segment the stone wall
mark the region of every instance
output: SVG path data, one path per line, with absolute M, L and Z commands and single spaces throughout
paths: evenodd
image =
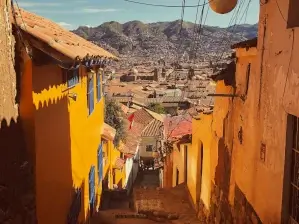
M 16 120 L 18 113 L 17 107 L 15 102 L 16 92 L 16 74 L 14 68 L 14 51 L 15 39 L 12 33 L 12 26 L 9 17 L 11 5 L 10 4 L 11 1 L 5 0 L 0 0 L 0 52 L 1 57 L 0 64 L 0 121 L 5 119 L 9 125 L 11 119 Z
M 33 169 L 32 165 L 28 159 L 22 125 L 21 121 L 18 117 L 18 106 L 16 101 L 17 89 L 16 73 L 14 68 L 15 60 L 15 39 L 12 33 L 12 26 L 9 17 L 11 6 L 9 0 L 0 0 L 0 53 L 1 57 L 0 62 L 0 154 L 1 152 L 0 161 L 0 222 L 5 224 L 16 223 L 32 224 L 36 223 L 35 206 L 35 185 Z
M 222 189 L 218 186 L 212 183 L 211 205 L 209 211 L 205 207 L 202 201 L 199 204 L 199 211 L 198 216 L 200 220 L 204 223 L 217 224 L 232 224 L 230 223 L 239 224 L 260 224 L 262 223 L 260 219 L 254 210 L 252 206 L 248 201 L 243 193 L 236 184 L 235 189 L 235 194 L 234 205 L 230 205 L 227 197 Z

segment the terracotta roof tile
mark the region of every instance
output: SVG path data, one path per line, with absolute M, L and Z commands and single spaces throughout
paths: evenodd
M 127 151 L 123 153 L 135 154 L 137 146 L 141 140 L 141 134 L 145 127 L 146 126 L 135 121 L 131 129 L 129 131 L 129 121 L 126 121 L 125 124 L 125 128 L 127 129 L 127 133 L 126 140 L 125 144 Z
M 146 127 L 143 131 L 141 135 L 141 136 L 145 137 L 148 136 L 152 137 L 153 136 L 158 136 L 160 132 L 160 129 L 163 124 L 164 123 L 158 120 L 155 119 L 151 121 Z
M 148 125 L 154 118 L 144 109 L 141 109 L 134 112 L 135 115 L 134 116 L 134 122 L 136 122 L 144 125 Z
M 185 135 L 192 134 L 192 117 L 188 114 L 184 114 L 186 115 L 182 115 L 171 117 L 167 117 L 164 122 L 164 131 L 167 139 L 175 139 L 180 138 Z
M 87 55 L 99 56 L 111 58 L 116 58 L 114 55 L 92 43 L 65 29 L 57 24 L 50 20 L 27 11 L 21 9 L 16 11 L 16 22 L 23 31 L 31 35 L 45 43 L 66 56 L 71 59 L 75 59 L 78 55 L 81 60 Z

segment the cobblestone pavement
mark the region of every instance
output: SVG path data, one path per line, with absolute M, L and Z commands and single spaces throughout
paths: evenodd
M 185 185 L 180 185 L 171 189 L 164 189 L 157 187 L 157 172 L 153 171 L 147 171 L 139 174 L 136 181 L 132 197 L 125 197 L 122 199 L 110 200 L 108 204 L 110 207 L 104 211 L 100 211 L 95 220 L 90 224 L 153 224 L 157 223 L 174 224 L 199 224 L 203 223 L 199 221 L 193 208 L 190 203 L 189 198 L 188 191 Z M 137 211 L 142 212 L 151 211 L 162 211 L 164 212 L 179 215 L 177 220 L 166 220 L 158 222 L 151 219 L 139 217 L 143 215 L 137 214 Z M 130 208 L 130 202 L 133 202 L 136 211 Z M 157 218 L 152 216 L 153 219 Z
M 197 217 L 196 213 L 192 206 L 190 202 L 188 189 L 185 184 L 182 184 L 170 189 L 165 189 L 157 187 L 151 183 L 155 182 L 155 175 L 158 175 L 153 171 L 147 171 L 140 177 L 139 184 L 135 186 L 133 195 L 135 208 L 138 211 L 158 211 L 165 212 L 171 214 L 175 214 L 179 216 L 178 220 L 172 220 L 171 223 L 182 224 L 198 224 L 202 223 Z

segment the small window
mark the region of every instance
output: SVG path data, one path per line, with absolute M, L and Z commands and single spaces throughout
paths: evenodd
M 70 87 L 74 86 L 79 83 L 79 68 L 74 70 L 69 70 L 65 72 L 66 77 L 67 87 Z
M 289 0 L 288 19 L 287 17 L 287 28 L 290 28 L 299 27 L 299 13 L 298 15 L 299 1 L 297 0 Z
M 98 162 L 97 160 L 98 164 L 98 177 L 99 181 L 101 181 L 103 177 L 103 159 L 104 155 L 103 151 L 103 147 L 102 143 L 101 143 L 98 148 Z
M 146 152 L 152 152 L 153 150 L 153 145 L 147 145 L 146 148 Z
M 97 86 L 96 84 L 97 88 L 97 101 L 99 102 L 101 99 L 101 74 L 99 71 L 97 74 Z
M 88 73 L 88 77 L 87 94 L 88 113 L 89 115 L 93 112 L 94 108 L 94 80 L 93 82 L 94 78 L 94 77 L 92 73 Z

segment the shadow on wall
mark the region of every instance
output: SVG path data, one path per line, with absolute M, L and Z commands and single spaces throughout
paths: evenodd
M 44 224 L 63 223 L 67 223 L 67 216 L 72 203 L 73 187 L 71 153 L 71 140 L 70 125 L 68 109 L 68 97 L 64 97 L 53 102 L 49 101 L 47 105 L 43 107 L 40 105 L 39 109 L 35 110 L 35 132 L 36 154 L 36 181 L 37 203 L 37 212 L 38 222 Z
M 231 173 L 233 146 L 233 134 L 232 132 L 233 128 L 229 126 L 232 124 L 229 115 L 223 120 L 223 137 L 219 139 L 218 146 L 218 164 L 216 168 L 215 175 L 215 187 L 212 183 L 212 190 L 211 215 L 213 220 L 214 216 L 219 223 L 227 221 L 230 223 L 256 223 L 260 224 L 262 223 L 251 204 L 247 201 L 246 197 L 237 184 L 235 184 L 234 195 L 234 206 L 232 207 L 229 202 L 229 193 L 230 189 Z
M 81 186 L 77 188 L 73 188 L 72 199 L 67 218 L 67 224 L 83 224 L 84 222 L 80 220 L 84 220 L 84 196 L 85 186 L 84 181 L 83 181 Z
M 33 168 L 29 161 L 27 154 L 25 141 L 21 121 L 18 117 L 17 121 L 16 123 L 12 118 L 9 127 L 6 120 L 1 120 L 0 133 L 0 148 L 1 152 L 0 161 L 0 223 L 35 223 L 36 216 L 35 211 L 35 185 Z

